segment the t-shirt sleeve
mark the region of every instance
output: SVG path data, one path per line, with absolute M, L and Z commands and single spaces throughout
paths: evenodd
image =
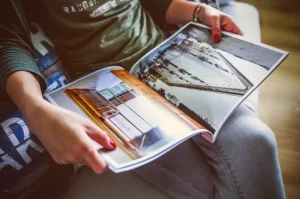
M 17 15 L 11 7 L 11 5 L 7 3 L 4 7 L 0 8 L 1 16 L 0 23 L 0 95 L 5 94 L 5 82 L 8 76 L 15 72 L 20 71 L 27 71 L 31 73 L 36 77 L 40 84 L 43 92 L 46 90 L 46 83 L 38 68 L 35 58 L 33 49 L 28 31 L 24 30 L 22 27 L 22 22 L 19 21 Z M 4 13 L 3 9 L 10 10 Z
M 40 72 L 38 68 L 35 60 L 33 56 L 29 51 L 25 49 L 23 45 L 15 41 L 10 41 L 6 40 L 8 41 L 2 42 L 0 44 L 0 93 L 5 92 L 5 82 L 8 76 L 9 76 L 13 73 L 19 71 L 26 71 L 31 73 L 37 78 L 40 83 L 43 90 L 44 92 L 45 90 L 45 81 Z
M 155 23 L 162 27 L 165 25 L 166 21 L 166 14 L 169 7 L 172 1 L 173 0 L 140 0 L 141 3 L 143 7 L 151 16 Z

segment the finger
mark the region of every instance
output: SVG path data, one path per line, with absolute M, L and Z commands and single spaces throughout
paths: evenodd
M 100 154 L 99 153 L 96 149 L 92 149 L 94 150 L 90 150 L 86 153 L 85 153 L 84 157 L 85 161 L 84 159 L 85 164 L 89 165 L 92 168 L 95 173 L 100 174 L 104 172 L 107 168 L 106 164 L 105 163 L 102 159 Z
M 220 19 L 219 15 L 215 15 L 215 16 L 210 17 L 210 21 L 212 29 L 212 37 L 214 42 L 219 42 L 221 38 L 221 34 Z
M 71 164 L 68 162 L 68 161 L 63 158 L 60 158 L 58 162 L 58 164 L 65 165 Z
M 63 164 L 67 164 L 65 160 L 61 157 L 55 154 L 59 154 L 60 153 L 50 152 L 49 153 L 54 161 L 55 163 L 63 165 Z
M 56 157 L 56 161 L 58 164 L 65 165 L 70 164 L 70 162 L 68 162 L 65 156 L 61 155 L 62 156 Z
M 90 164 L 84 159 L 86 158 L 84 158 L 79 161 L 78 162 L 79 165 L 81 166 L 85 166 L 89 168 L 92 168 L 88 165 Z
M 51 154 L 53 160 L 58 164 L 63 164 L 63 163 L 60 158 L 56 157 L 56 156 Z
M 90 124 L 87 129 L 87 133 L 91 139 L 92 139 L 98 143 L 103 147 L 107 149 L 111 149 L 111 150 L 116 148 L 117 146 L 115 142 L 107 135 L 107 133 L 102 130 L 97 126 L 93 124 Z
M 70 164 L 77 163 L 76 160 L 76 155 L 74 153 L 70 152 L 64 152 L 66 153 L 62 153 L 61 152 L 60 157 L 57 158 L 60 165 L 61 164 L 65 165 Z
M 233 18 L 228 15 L 222 15 L 222 20 L 221 20 L 222 22 L 221 27 L 226 31 L 234 33 L 242 36 L 244 34 L 240 27 L 237 25 Z
M 86 168 L 92 169 L 88 163 L 86 162 L 84 161 L 86 160 L 82 161 L 82 162 L 78 164 L 81 166 L 88 167 Z M 103 169 L 103 173 L 109 171 L 109 169 L 107 166 Z

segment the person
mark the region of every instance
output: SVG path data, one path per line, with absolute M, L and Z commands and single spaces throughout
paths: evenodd
M 43 94 L 46 88 L 44 80 L 37 67 L 30 40 L 27 21 L 25 14 L 43 20 L 42 26 L 57 48 L 65 63 L 65 70 L 69 78 L 73 80 L 105 66 L 114 65 L 119 65 L 129 70 L 135 61 L 164 40 L 162 29 L 165 24 L 184 24 L 196 18 L 199 22 L 212 27 L 212 38 L 217 43 L 221 38 L 221 30 L 225 30 L 236 34 L 243 35 L 242 31 L 230 16 L 210 6 L 189 1 L 181 0 L 60 0 L 24 1 L 21 5 L 20 1 L 6 0 L 1 7 L 0 46 L 0 90 L 8 95 L 24 116 L 29 128 L 41 141 L 56 163 L 61 164 L 81 163 L 90 167 L 95 173 L 100 174 L 106 171 L 106 165 L 95 147 L 93 140 L 110 150 L 116 149 L 116 145 L 103 131 L 90 121 L 74 113 L 54 105 L 43 99 Z M 276 143 L 273 133 L 248 109 L 242 105 L 234 113 L 224 127 L 216 143 L 212 144 L 204 140 L 201 136 L 195 137 L 153 163 L 141 168 L 135 172 L 160 188 L 173 198 L 210 198 L 215 196 L 221 198 L 284 198 L 284 191 L 277 154 Z M 202 151 L 205 155 L 205 159 L 201 164 L 205 163 L 216 187 L 208 197 L 201 194 L 201 173 L 197 166 L 199 164 L 198 151 Z M 166 172 L 158 176 L 152 172 L 162 171 L 157 166 L 168 168 L 171 161 L 176 159 L 177 155 L 184 152 L 190 152 L 186 159 L 189 169 L 179 170 L 184 165 L 178 162 Z M 174 179 L 174 187 L 163 185 L 168 179 Z M 178 179 L 183 180 L 185 185 L 176 190 L 179 183 Z M 176 179 L 170 173 L 178 177 Z

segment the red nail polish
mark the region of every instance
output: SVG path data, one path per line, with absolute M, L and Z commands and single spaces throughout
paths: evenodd
M 112 140 L 110 142 L 111 146 L 113 146 L 114 148 L 118 148 L 117 147 L 116 143 Z
M 220 40 L 220 35 L 218 34 L 214 34 L 214 38 L 213 38 L 215 42 L 221 41 Z

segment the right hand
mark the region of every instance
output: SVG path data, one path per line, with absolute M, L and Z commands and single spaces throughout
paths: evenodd
M 112 150 L 116 148 L 116 144 L 109 138 L 109 136 L 91 121 L 77 114 L 44 101 L 38 106 L 32 108 L 26 113 L 25 118 L 31 131 L 38 137 L 55 161 L 59 164 L 81 163 L 89 166 L 98 174 L 103 173 L 106 169 L 106 165 L 98 151 L 96 144 L 92 141 L 95 141 L 105 148 Z
M 203 4 L 201 10 L 198 17 L 201 23 L 208 25 L 212 27 L 212 37 L 214 41 L 215 42 L 219 42 L 221 38 L 221 30 L 224 30 L 232 33 L 241 35 L 241 37 L 244 33 L 231 16 L 228 15 L 223 12 L 216 9 L 208 5 Z

